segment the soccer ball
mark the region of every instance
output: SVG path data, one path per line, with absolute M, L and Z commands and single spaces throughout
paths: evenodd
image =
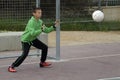
M 92 17 L 95 22 L 102 22 L 104 18 L 104 13 L 102 12 L 103 11 L 97 10 L 93 12 Z

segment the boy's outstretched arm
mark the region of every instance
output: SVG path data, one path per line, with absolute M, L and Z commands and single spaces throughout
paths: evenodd
M 42 31 L 46 33 L 49 33 L 55 30 L 57 25 L 60 23 L 57 21 L 55 21 L 55 25 L 54 25 L 50 27 L 46 27 L 43 23 L 42 27 Z

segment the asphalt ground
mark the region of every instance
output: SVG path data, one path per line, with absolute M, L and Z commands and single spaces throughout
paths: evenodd
M 100 43 L 102 44 L 88 44 L 84 45 L 68 46 L 61 47 L 61 59 L 60 61 L 52 60 L 48 60 L 51 61 L 53 63 L 51 67 L 45 68 L 40 68 L 39 65 L 39 57 L 27 57 L 27 58 L 22 65 L 17 68 L 16 67 L 17 71 L 16 73 L 11 73 L 7 71 L 8 66 L 17 58 L 5 59 L 1 59 L 0 62 L 0 80 L 96 80 L 106 78 L 119 77 L 120 75 L 120 43 L 108 43 L 104 44 Z M 4 52 L 0 52 L 0 56 L 4 56 L 19 55 L 21 54 L 21 51 L 6 51 Z M 55 48 L 49 48 L 49 56 L 54 56 L 55 54 Z M 32 49 L 30 53 L 34 53 L 37 51 Z M 119 80 L 118 78 L 117 80 Z

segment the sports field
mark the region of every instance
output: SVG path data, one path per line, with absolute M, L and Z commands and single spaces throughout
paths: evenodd
M 119 77 L 120 75 L 120 44 L 119 39 L 120 41 L 120 35 L 119 37 L 120 32 L 61 32 L 61 59 L 60 61 L 50 60 L 49 61 L 53 62 L 53 65 L 51 67 L 47 68 L 39 68 L 39 57 L 28 57 L 22 65 L 18 68 L 17 69 L 18 72 L 16 73 L 9 73 L 7 70 L 8 66 L 15 60 L 15 58 L 11 59 L 4 59 L 0 60 L 0 70 L 1 74 L 0 76 L 0 80 L 44 80 L 96 80 L 106 78 Z M 54 42 L 54 32 L 49 35 L 49 45 L 53 47 L 50 47 L 49 50 L 49 56 L 53 56 L 55 54 L 55 50 L 53 42 Z M 21 53 L 21 51 L 7 51 L 5 52 L 0 52 L 0 56 L 7 55 L 20 55 Z M 31 50 L 30 54 L 36 52 L 36 50 Z M 120 80 L 116 78 L 115 80 Z

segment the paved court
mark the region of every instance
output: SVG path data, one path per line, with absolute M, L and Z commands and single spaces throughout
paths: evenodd
M 16 58 L 10 59 L 1 59 L 0 62 L 0 80 L 95 80 L 105 78 L 120 77 L 120 43 L 110 43 L 106 44 L 91 44 L 85 45 L 67 46 L 61 47 L 61 56 L 62 60 L 58 62 L 52 60 L 53 64 L 51 67 L 47 68 L 39 68 L 38 62 L 39 64 L 39 58 L 37 57 L 28 57 L 25 61 L 21 66 L 17 68 L 18 72 L 16 73 L 11 73 L 7 72 L 7 69 L 8 65 L 12 63 L 15 59 Z M 1 52 L 0 55 L 3 56 L 2 54 L 7 54 L 5 55 L 13 54 L 17 54 L 19 55 L 21 51 L 10 51 L 8 52 Z M 55 48 L 49 48 L 49 55 L 52 56 L 55 54 Z M 34 49 L 33 51 L 30 52 L 34 52 Z

